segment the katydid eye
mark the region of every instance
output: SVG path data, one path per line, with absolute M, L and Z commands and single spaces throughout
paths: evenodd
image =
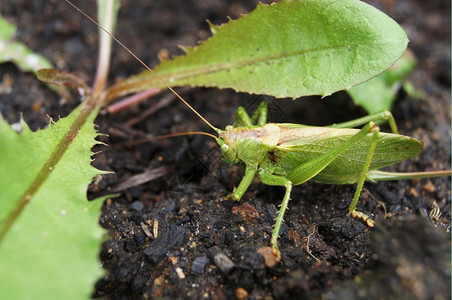
M 223 152 L 227 152 L 229 150 L 229 146 L 227 144 L 223 144 L 221 147 L 221 148 Z

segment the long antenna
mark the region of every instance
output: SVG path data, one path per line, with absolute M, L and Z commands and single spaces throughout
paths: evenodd
M 149 71 L 164 85 L 172 92 L 204 122 L 215 131 L 219 133 L 219 129 L 218 129 L 212 125 L 201 115 L 189 104 L 172 88 L 158 75 L 130 50 L 119 40 L 113 35 L 109 32 L 96 21 L 70 1 L 68 0 L 64 0 L 75 9 L 100 28 L 107 34 L 124 49 L 145 67 Z
M 140 139 L 123 142 L 110 145 L 108 149 L 109 150 L 119 148 L 126 146 L 131 146 L 148 142 L 151 142 L 156 140 L 169 138 L 172 137 L 191 135 L 203 135 L 211 137 L 215 139 L 217 139 L 217 137 L 209 133 L 203 132 L 178 132 L 180 133 L 175 133 L 163 135 L 146 137 Z

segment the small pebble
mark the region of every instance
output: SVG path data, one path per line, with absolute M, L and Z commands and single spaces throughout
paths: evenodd
M 436 188 L 429 179 L 426 184 L 422 186 L 422 190 L 428 192 L 428 193 L 432 193 L 435 192 Z
M 128 240 L 130 241 L 126 241 L 124 245 L 125 250 L 128 252 L 132 251 L 135 247 L 136 244 L 135 243 L 133 240 Z
M 208 263 L 208 260 L 206 256 L 203 256 L 195 258 L 192 264 L 191 269 L 193 273 L 200 274 L 200 275 L 204 274 L 206 267 Z
M 230 272 L 235 266 L 231 259 L 223 253 L 218 253 L 218 254 L 214 256 L 214 262 L 217 267 L 225 274 L 229 274 Z
M 133 210 L 137 211 L 141 211 L 144 207 L 143 203 L 139 201 L 134 201 L 131 205 L 130 203 L 130 208 Z
M 215 246 L 211 248 L 210 247 L 208 254 L 214 263 L 220 270 L 222 272 L 225 274 L 229 274 L 235 267 L 234 263 L 219 247 Z
M 134 236 L 134 240 L 137 245 L 140 246 L 144 245 L 144 244 L 146 240 L 146 236 L 143 234 L 138 234 Z
M 248 293 L 244 288 L 240 287 L 236 289 L 236 298 L 239 300 L 243 300 L 247 299 L 248 295 Z
M 257 250 L 257 252 L 263 256 L 265 261 L 265 265 L 269 268 L 276 266 L 276 264 L 281 260 L 276 256 L 274 255 L 273 250 L 271 247 L 265 246 L 267 247 L 262 247 Z

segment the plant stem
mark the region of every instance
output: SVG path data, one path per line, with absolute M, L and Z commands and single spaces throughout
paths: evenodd
M 99 37 L 100 41 L 98 62 L 97 69 L 93 89 L 93 94 L 94 98 L 99 97 L 105 89 L 106 84 L 109 71 L 112 41 L 111 37 L 100 29 L 99 30 Z M 119 6 L 117 0 L 98 0 L 98 16 L 99 22 L 104 28 L 110 32 L 112 32 L 114 28 L 116 21 L 117 11 Z

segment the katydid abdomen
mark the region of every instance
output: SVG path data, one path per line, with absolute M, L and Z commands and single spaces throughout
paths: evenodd
M 279 124 L 281 131 L 280 139 L 276 147 L 269 153 L 268 158 L 275 166 L 275 171 L 280 175 L 287 176 L 290 181 L 290 171 L 294 168 L 313 159 L 318 156 L 338 147 L 341 144 L 348 140 L 360 130 L 356 129 L 342 129 L 323 127 L 311 127 L 295 124 Z M 370 132 L 366 137 L 349 148 L 339 155 L 326 167 L 317 175 L 311 179 L 316 182 L 330 184 L 349 184 L 354 183 L 358 180 L 371 143 L 372 134 Z M 377 144 L 369 169 L 372 170 L 378 169 L 406 160 L 419 154 L 422 151 L 423 143 L 411 137 L 396 134 L 384 133 L 379 133 Z
M 358 133 L 359 129 L 341 129 L 325 127 L 315 127 L 296 124 L 268 124 L 261 126 L 232 128 L 219 135 L 229 146 L 229 151 L 225 156 L 232 163 L 243 163 L 247 165 L 257 165 L 262 169 L 268 170 L 272 174 L 286 177 L 293 182 L 298 182 L 289 175 L 293 169 L 309 161 L 338 147 Z M 333 160 L 311 180 L 321 183 L 334 184 L 352 184 L 358 180 L 371 145 L 372 133 L 370 133 L 362 139 L 351 146 Z M 380 133 L 369 169 L 374 170 L 406 160 L 419 154 L 423 146 L 422 142 L 410 137 L 391 133 Z

